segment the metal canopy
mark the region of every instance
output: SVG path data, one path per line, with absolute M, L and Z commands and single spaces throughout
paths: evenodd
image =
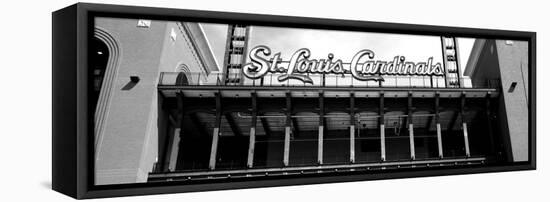
M 289 90 L 291 97 L 319 97 L 319 92 L 323 92 L 325 97 L 350 97 L 351 92 L 355 94 L 355 97 L 362 98 L 362 97 L 373 98 L 379 97 L 383 93 L 384 97 L 392 98 L 390 97 L 407 98 L 409 91 L 414 98 L 434 98 L 436 93 L 439 93 L 441 98 L 458 98 L 464 93 L 467 98 L 479 98 L 488 96 L 493 97 L 497 97 L 499 93 L 497 89 L 485 88 L 478 89 L 466 88 L 429 89 L 379 88 L 293 88 L 269 88 L 247 87 L 233 87 L 213 86 L 215 87 L 201 86 L 179 87 L 173 86 L 159 86 L 158 89 L 165 97 L 175 97 L 179 92 L 183 93 L 186 97 L 214 97 L 216 92 L 220 92 L 223 97 L 250 97 L 254 90 L 259 98 L 268 97 L 286 97 L 285 93 Z

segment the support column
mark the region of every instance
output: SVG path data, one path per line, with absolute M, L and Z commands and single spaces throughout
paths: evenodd
M 379 117 L 380 136 L 381 155 L 381 161 L 385 161 L 386 160 L 385 143 L 385 133 L 384 114 L 384 94 L 382 91 L 380 94 Z
M 248 168 L 252 168 L 253 166 L 254 153 L 255 145 L 255 134 L 257 122 L 257 96 L 255 92 L 254 91 L 251 95 L 252 107 L 252 115 L 251 126 L 249 136 L 249 145 L 247 163 Z
M 412 94 L 413 93 L 409 92 L 408 97 L 408 107 L 407 105 L 408 113 L 407 120 L 408 124 L 409 134 L 410 152 L 410 156 L 411 160 L 415 160 L 415 152 L 414 133 L 414 128 L 412 120 L 413 120 L 412 113 Z
M 290 145 L 291 125 L 291 96 L 290 92 L 286 92 L 286 123 L 285 130 L 284 149 L 284 153 L 283 162 L 284 166 L 288 166 L 289 164 L 289 157 Z
M 414 132 L 413 125 L 411 122 L 409 125 L 409 134 L 410 138 L 409 136 L 410 148 L 410 154 L 411 160 L 415 160 L 415 149 L 414 136 Z
M 318 164 L 321 165 L 323 164 L 323 153 L 324 125 L 325 125 L 324 120 L 324 113 L 325 115 L 324 108 L 324 95 L 321 91 L 321 93 L 319 93 L 319 119 L 318 142 Z
M 284 149 L 284 155 L 283 162 L 284 166 L 288 166 L 289 164 L 289 156 L 290 138 L 290 130 L 291 132 L 290 126 L 286 126 L 285 129 Z
M 352 125 L 350 127 L 350 163 L 355 163 L 355 127 L 356 126 Z
M 385 161 L 386 157 L 385 152 L 385 127 L 384 129 L 385 125 L 384 124 L 380 124 L 380 136 L 381 152 L 381 160 L 384 161 Z
M 166 171 L 174 171 L 176 170 L 177 160 L 179 152 L 179 147 L 181 139 L 183 135 L 183 128 L 184 110 L 183 108 L 184 104 L 183 102 L 184 98 L 183 93 L 178 93 L 177 96 L 177 106 L 178 108 L 177 123 L 178 128 L 175 128 L 173 135 L 171 138 L 170 145 L 170 153 L 168 154 L 166 159 L 167 165 L 164 169 Z
M 217 127 L 213 129 L 213 133 L 211 149 L 210 156 L 209 164 L 209 168 L 210 170 L 214 170 L 216 165 L 216 157 L 218 144 L 219 134 L 219 127 Z
M 323 136 L 324 128 L 321 124 L 321 126 L 319 126 L 318 137 L 318 164 L 321 165 L 323 164 Z
M 350 130 L 349 128 L 350 134 L 349 133 L 350 143 L 350 163 L 354 163 L 355 161 L 355 117 L 355 100 L 354 93 L 350 93 Z
M 470 157 L 470 153 L 468 137 L 467 123 L 464 122 L 462 128 L 463 126 L 463 131 L 465 144 L 465 148 L 466 156 L 469 157 Z
M 220 133 L 221 119 L 222 114 L 221 101 L 221 95 L 218 91 L 215 96 L 216 102 L 216 111 L 215 128 L 214 126 L 213 132 L 211 150 L 209 162 L 209 168 L 210 170 L 214 170 L 216 165 L 216 159 L 217 153 L 218 141 Z
M 465 151 L 467 157 L 470 157 L 470 152 L 468 136 L 467 125 L 465 117 L 465 105 L 466 97 L 464 91 L 461 96 L 461 102 L 460 109 L 462 121 L 462 126 L 464 139 Z
M 175 171 L 176 169 L 178 155 L 179 151 L 180 135 L 180 128 L 176 128 L 174 131 L 172 139 L 171 144 L 170 152 L 168 158 L 168 163 L 167 170 L 165 170 L 169 172 L 171 171 Z
M 436 124 L 437 134 L 438 150 L 439 158 L 443 158 L 444 157 L 443 154 L 442 139 L 441 130 L 440 120 L 439 107 L 439 97 L 440 95 L 438 91 L 435 95 L 435 111 L 434 109 L 435 115 L 435 120 Z
M 443 154 L 442 139 L 441 132 L 441 128 L 440 123 L 436 123 L 437 130 L 437 134 L 438 150 L 439 158 L 443 158 L 444 157 Z

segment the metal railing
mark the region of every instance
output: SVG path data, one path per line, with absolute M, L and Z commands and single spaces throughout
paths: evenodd
M 263 77 L 258 79 L 250 79 L 240 74 L 231 74 L 226 77 L 221 73 L 212 73 L 208 75 L 201 73 L 162 72 L 160 73 L 159 86 L 223 86 L 227 85 L 236 86 L 251 86 L 282 87 L 286 86 L 291 87 L 391 87 L 426 88 L 457 88 L 459 83 L 460 88 L 500 88 L 500 80 L 496 79 L 479 81 L 466 78 L 446 78 L 442 76 L 384 76 L 384 81 L 364 81 L 356 79 L 349 74 L 339 75 L 329 74 L 312 74 L 306 75 L 310 82 L 306 82 L 296 79 L 279 80 L 283 74 L 267 74 Z M 239 81 L 228 85 L 224 79 L 238 80 Z

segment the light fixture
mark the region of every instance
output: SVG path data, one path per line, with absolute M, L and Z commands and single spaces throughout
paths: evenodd
M 512 82 L 508 91 L 510 93 L 512 93 L 515 89 L 517 85 L 517 82 Z
M 140 81 L 140 80 L 139 76 L 130 76 L 130 78 L 131 82 L 136 83 Z
M 174 29 L 172 28 L 170 32 L 170 36 L 171 40 L 175 42 L 177 38 L 177 35 Z

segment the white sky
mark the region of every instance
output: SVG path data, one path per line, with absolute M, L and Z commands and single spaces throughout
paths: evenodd
M 471 53 L 472 48 L 475 41 L 475 38 L 457 38 L 459 51 L 458 50 L 459 56 L 459 60 L 461 71 L 462 76 L 463 74 L 467 64 L 467 62 Z
M 227 29 L 228 25 L 224 24 L 200 23 L 206 36 L 207 37 L 210 44 L 210 47 L 219 66 L 218 68 L 221 72 L 222 68 L 225 51 L 225 47 L 227 35 Z

